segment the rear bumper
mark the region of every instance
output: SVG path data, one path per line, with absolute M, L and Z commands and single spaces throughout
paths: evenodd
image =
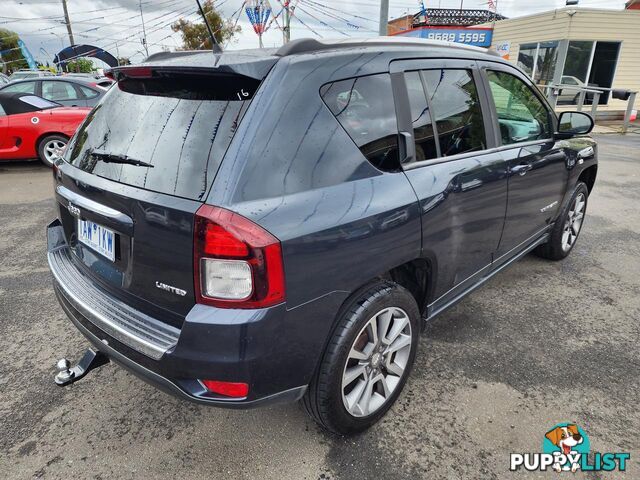
M 296 401 L 304 394 L 318 363 L 331 329 L 333 318 L 344 298 L 343 294 L 330 294 L 291 310 L 282 305 L 258 310 L 222 309 L 196 304 L 186 317 L 180 329 L 171 327 L 129 307 L 92 279 L 74 259 L 71 249 L 65 240 L 60 222 L 56 220 L 47 229 L 49 263 L 53 274 L 56 295 L 65 312 L 84 336 L 102 352 L 141 378 L 168 393 L 198 403 L 233 408 L 248 408 L 276 402 Z M 211 394 L 197 379 L 206 379 L 249 383 L 249 396 L 241 400 Z

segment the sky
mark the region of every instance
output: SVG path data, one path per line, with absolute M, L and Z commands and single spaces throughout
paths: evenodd
M 170 24 L 180 18 L 198 21 L 196 0 L 67 0 L 68 8 L 76 44 L 86 43 L 104 48 L 113 54 L 131 58 L 132 63 L 144 61 L 145 53 L 141 42 L 142 36 L 141 6 L 145 23 L 149 53 L 167 49 L 173 50 L 180 46 L 180 35 L 171 31 Z M 379 0 L 298 0 L 296 14 L 291 23 L 291 39 L 306 37 L 343 38 L 349 36 L 376 36 L 378 30 Z M 63 19 L 62 0 L 1 0 L 0 28 L 7 28 L 19 34 L 35 58 L 43 62 L 51 61 L 54 55 L 64 46 L 70 45 Z M 244 11 L 240 10 L 243 0 L 216 0 L 215 5 L 225 18 L 237 20 L 243 31 L 227 46 L 228 49 L 253 48 L 258 47 L 258 39 Z M 507 17 L 516 17 L 564 6 L 565 0 L 496 0 L 498 12 Z M 390 0 L 389 19 L 418 11 L 419 0 Z M 625 0 L 580 0 L 580 7 L 623 9 Z M 263 37 L 265 47 L 276 47 L 282 45 L 282 33 L 273 22 Z M 426 8 L 460 8 L 460 0 L 424 0 Z M 487 8 L 487 0 L 463 0 L 463 8 Z M 276 14 L 281 8 L 280 0 L 268 0 Z M 104 66 L 97 60 L 95 65 Z

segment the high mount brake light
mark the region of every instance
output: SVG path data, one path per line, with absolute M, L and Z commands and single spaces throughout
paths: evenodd
M 223 308 L 262 308 L 282 303 L 285 299 L 285 282 L 281 246 L 279 240 L 261 227 L 238 214 L 222 208 L 203 204 L 196 212 L 194 230 L 194 266 L 196 302 Z
M 150 67 L 122 67 L 124 68 L 109 69 L 105 74 L 107 77 L 117 81 L 124 79 L 122 78 L 139 79 L 148 79 L 153 78 L 153 69 Z

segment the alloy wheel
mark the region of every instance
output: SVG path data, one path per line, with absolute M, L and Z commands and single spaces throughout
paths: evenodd
M 569 210 L 565 223 L 562 236 L 562 248 L 564 252 L 568 252 L 572 248 L 576 241 L 582 225 L 584 217 L 586 202 L 585 194 L 581 192 L 575 198 Z
M 45 144 L 43 149 L 45 160 L 47 163 L 52 165 L 57 159 L 61 158 L 63 151 L 66 146 L 66 142 L 62 140 L 58 139 L 52 139 Z
M 372 316 L 358 334 L 350 350 L 342 377 L 342 398 L 344 406 L 350 414 L 356 417 L 368 416 L 379 410 L 390 398 L 400 383 L 408 364 L 412 346 L 412 332 L 410 320 L 407 313 L 397 306 L 384 309 Z

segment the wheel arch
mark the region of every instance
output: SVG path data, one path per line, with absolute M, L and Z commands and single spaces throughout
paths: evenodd
M 56 136 L 61 136 L 69 140 L 70 136 L 62 132 L 58 131 L 48 131 L 39 135 L 36 140 L 36 149 L 39 149 L 41 143 L 46 137 L 53 136 L 58 135 Z
M 418 305 L 421 315 L 424 315 L 427 311 L 427 307 L 435 284 L 434 279 L 434 263 L 429 258 L 417 258 L 393 268 L 387 273 L 387 278 L 407 289 L 412 295 Z
M 578 178 L 578 182 L 584 182 L 587 186 L 589 193 L 590 194 L 594 186 L 597 174 L 598 167 L 597 164 L 588 167 L 581 172 Z

